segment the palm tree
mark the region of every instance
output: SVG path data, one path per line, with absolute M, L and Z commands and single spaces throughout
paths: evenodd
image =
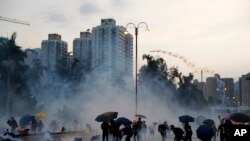
M 27 95 L 28 91 L 28 87 L 26 81 L 27 79 L 25 74 L 26 70 L 27 72 L 28 66 L 24 64 L 24 60 L 26 56 L 26 54 L 22 49 L 21 51 L 21 47 L 16 45 L 15 41 L 16 37 L 16 33 L 13 33 L 11 37 L 11 38 L 6 41 L 1 41 L 0 48 L 0 73 L 1 79 L 4 85 L 7 100 L 6 104 L 6 108 L 9 115 L 13 113 L 13 98 L 17 95 L 22 95 L 26 93 Z

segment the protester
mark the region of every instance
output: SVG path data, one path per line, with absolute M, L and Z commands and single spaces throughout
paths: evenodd
M 170 129 L 173 131 L 173 132 L 175 136 L 174 139 L 174 141 L 181 141 L 183 138 L 184 131 L 180 128 L 176 127 L 173 125 L 172 124 Z
M 192 141 L 192 129 L 188 122 L 186 122 L 185 124 L 184 122 L 184 126 L 185 134 L 184 141 Z
M 7 123 L 11 128 L 11 132 L 14 133 L 15 132 L 17 127 L 18 127 L 18 125 L 14 117 L 11 117 L 7 122 Z
M 141 135 L 142 123 L 141 118 L 138 118 L 138 121 L 133 124 L 133 129 L 134 135 L 133 133 L 134 137 L 134 141 L 140 141 L 141 139 Z
M 42 132 L 43 128 L 44 128 L 44 124 L 43 123 L 40 119 L 38 122 L 37 129 L 38 132 Z
M 130 141 L 130 140 L 133 135 L 133 130 L 129 124 L 128 124 L 124 126 L 126 127 L 121 130 L 122 132 L 123 137 L 125 134 L 126 136 L 125 141 Z
M 109 135 L 110 126 L 108 122 L 104 122 L 101 124 L 101 128 L 103 132 L 102 135 L 102 141 L 106 141 L 104 140 L 108 141 Z
M 143 136 L 144 140 L 146 140 L 147 130 L 147 128 L 146 121 L 142 121 L 141 133 Z
M 31 132 L 36 132 L 37 131 L 38 123 L 35 117 L 33 115 L 31 122 Z
M 159 125 L 158 127 L 158 131 L 159 131 L 162 137 L 162 141 L 165 141 L 166 139 L 167 126 L 167 122 L 165 121 L 164 123 Z

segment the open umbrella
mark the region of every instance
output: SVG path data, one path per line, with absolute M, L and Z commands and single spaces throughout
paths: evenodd
M 234 113 L 229 116 L 229 117 L 232 121 L 241 123 L 245 123 L 250 122 L 250 116 L 247 115 L 243 113 Z
M 112 119 L 113 119 L 117 118 L 118 114 L 118 112 L 106 112 L 100 115 L 105 115 Z
M 188 115 L 182 115 L 184 116 L 180 116 L 179 119 L 182 123 L 190 122 L 194 122 L 194 118 Z
M 200 125 L 196 131 L 197 135 L 197 137 L 203 141 L 204 139 L 204 141 L 209 140 L 207 141 L 211 140 L 214 135 L 213 129 L 207 125 Z
M 47 118 L 48 117 L 45 113 L 41 112 L 39 112 L 35 114 L 35 117 L 38 118 Z
M 128 119 L 124 117 L 121 117 L 117 119 L 116 118 L 115 122 L 126 125 L 133 123 Z
M 214 120 L 210 119 L 207 119 L 203 121 L 203 124 L 207 125 L 211 127 L 215 125 L 215 124 Z
M 146 116 L 141 114 L 137 114 L 134 116 L 141 118 L 146 118 Z
M 26 115 L 22 117 L 21 118 L 19 122 L 19 123 L 21 127 L 22 128 L 23 128 L 29 124 L 32 120 L 33 117 L 35 117 L 30 115 Z
M 107 122 L 111 120 L 111 118 L 106 115 L 99 115 L 94 119 L 98 122 Z
M 198 125 L 202 125 L 204 120 L 206 119 L 204 116 L 200 115 L 201 116 L 197 116 L 195 120 L 197 124 Z

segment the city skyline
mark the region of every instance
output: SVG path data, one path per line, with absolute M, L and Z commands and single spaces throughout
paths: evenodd
M 250 43 L 249 12 L 250 2 L 246 0 L 238 1 L 227 0 L 213 1 L 206 0 L 201 2 L 196 0 L 186 1 L 171 1 L 161 0 L 154 2 L 148 0 L 144 1 L 134 1 L 130 0 L 124 1 L 108 0 L 102 1 L 98 0 L 92 1 L 89 0 L 84 2 L 77 0 L 70 2 L 52 1 L 38 1 L 39 8 L 36 7 L 34 1 L 29 0 L 25 1 L 6 1 L 1 2 L 0 10 L 2 16 L 28 21 L 32 24 L 29 27 L 1 21 L 0 24 L 1 28 L 0 33 L 1 36 L 10 36 L 12 32 L 16 31 L 18 35 L 17 40 L 18 45 L 27 48 L 34 48 L 41 47 L 41 41 L 46 38 L 48 33 L 57 33 L 62 35 L 62 39 L 68 42 L 69 50 L 72 50 L 74 38 L 78 37 L 80 31 L 85 31 L 99 24 L 101 18 L 114 18 L 118 25 L 124 26 L 130 22 L 136 23 L 142 21 L 147 22 L 151 31 L 150 33 L 144 33 L 140 29 L 138 50 L 139 56 L 139 66 L 143 64 L 141 57 L 143 54 L 147 54 L 151 50 L 157 49 L 174 52 L 184 56 L 190 61 L 201 67 L 207 67 L 218 73 L 223 77 L 233 77 L 236 82 L 241 75 L 246 74 L 250 71 L 250 67 L 248 62 L 250 49 L 249 48 Z M 193 71 L 179 60 L 172 57 L 167 58 L 164 54 L 157 54 L 164 58 L 170 66 L 174 65 L 179 67 L 185 73 Z M 133 34 L 133 28 L 128 31 Z M 195 78 L 200 78 L 197 74 Z M 213 76 L 212 73 L 207 76 Z

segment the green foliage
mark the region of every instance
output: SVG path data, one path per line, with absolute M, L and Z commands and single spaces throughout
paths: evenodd
M 139 85 L 148 89 L 157 96 L 161 98 L 166 98 L 170 101 L 176 101 L 181 105 L 185 107 L 187 107 L 191 109 L 203 108 L 204 107 L 206 102 L 201 91 L 193 84 L 193 74 L 189 74 L 188 76 L 183 76 L 181 72 L 179 72 L 178 68 L 172 66 L 169 70 L 166 63 L 163 58 L 154 58 L 153 56 L 147 55 L 143 55 L 143 59 L 144 59 L 148 62 L 143 66 L 141 67 L 139 77 Z
M 29 68 L 28 66 L 24 64 L 24 60 L 26 56 L 26 54 L 21 48 L 21 47 L 16 45 L 15 41 L 16 37 L 16 33 L 13 33 L 13 34 L 10 39 L 6 40 L 2 40 L 0 44 L 0 81 L 2 81 L 4 91 L 7 95 L 9 102 L 10 105 L 8 107 L 12 108 L 10 109 L 6 109 L 10 111 L 8 112 L 15 111 L 15 104 L 12 103 L 17 99 L 22 99 L 28 106 L 32 106 L 28 104 L 34 104 L 34 100 L 30 94 L 30 90 L 27 84 L 27 72 Z

